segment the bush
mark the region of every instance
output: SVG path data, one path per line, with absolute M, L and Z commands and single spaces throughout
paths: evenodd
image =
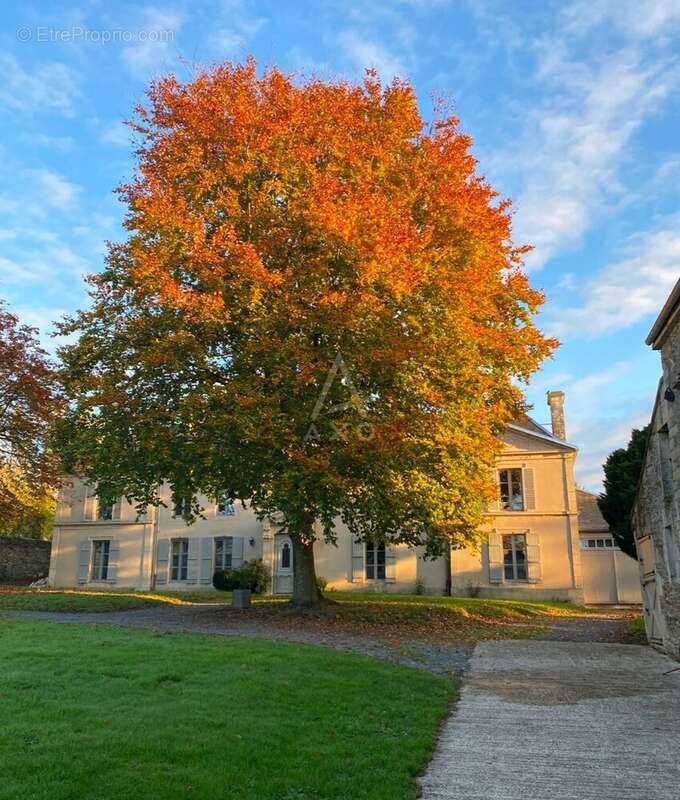
M 414 590 L 415 595 L 425 595 L 425 585 L 422 579 L 418 578 L 415 583 Z
M 212 580 L 214 588 L 220 591 L 233 591 L 233 590 L 241 587 L 241 576 L 238 570 L 230 569 L 215 572 Z
M 241 581 L 240 588 L 248 588 L 254 593 L 258 594 L 266 592 L 269 582 L 269 571 L 261 559 L 257 559 L 249 562 L 244 562 L 240 571 Z
M 321 576 L 317 576 L 316 581 L 319 592 L 324 593 L 326 590 L 328 582 L 325 578 Z

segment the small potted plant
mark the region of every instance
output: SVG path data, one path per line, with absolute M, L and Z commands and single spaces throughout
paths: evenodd
M 250 574 L 245 563 L 241 568 L 239 572 L 239 584 L 238 588 L 234 588 L 232 592 L 232 607 L 240 609 L 250 608 L 251 603 L 252 591 L 251 587 Z

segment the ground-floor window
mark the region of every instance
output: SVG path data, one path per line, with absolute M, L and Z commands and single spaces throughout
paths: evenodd
M 172 539 L 171 562 L 171 581 L 186 581 L 188 576 L 188 539 Z
M 366 554 L 365 571 L 367 580 L 385 580 L 385 543 L 380 543 L 366 542 Z
M 215 571 L 223 571 L 232 568 L 232 555 L 233 541 L 232 537 L 220 537 L 215 539 Z
M 104 581 L 108 580 L 109 566 L 110 540 L 94 540 L 92 544 L 92 554 L 91 581 Z
M 510 534 L 503 537 L 504 576 L 506 580 L 524 581 L 527 580 L 526 539 L 526 534 Z

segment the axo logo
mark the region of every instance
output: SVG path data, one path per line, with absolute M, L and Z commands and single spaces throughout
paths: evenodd
M 356 389 L 342 355 L 339 351 L 326 377 L 324 384 L 311 414 L 311 423 L 304 438 L 305 442 L 312 440 L 320 441 L 325 438 L 332 440 L 348 440 L 352 435 L 368 442 L 373 436 L 373 427 L 367 419 L 366 403 Z M 348 397 L 347 401 L 333 403 L 325 408 L 326 401 L 336 379 L 339 379 L 343 391 Z M 338 416 L 353 409 L 361 418 L 360 422 L 344 420 Z M 327 431 L 327 436 L 322 435 Z

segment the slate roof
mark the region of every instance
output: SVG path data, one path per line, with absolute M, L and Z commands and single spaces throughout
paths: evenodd
M 597 504 L 597 495 L 591 493 L 577 488 L 576 492 L 578 512 L 579 528 L 581 532 L 609 532 L 609 527 L 602 515 Z

